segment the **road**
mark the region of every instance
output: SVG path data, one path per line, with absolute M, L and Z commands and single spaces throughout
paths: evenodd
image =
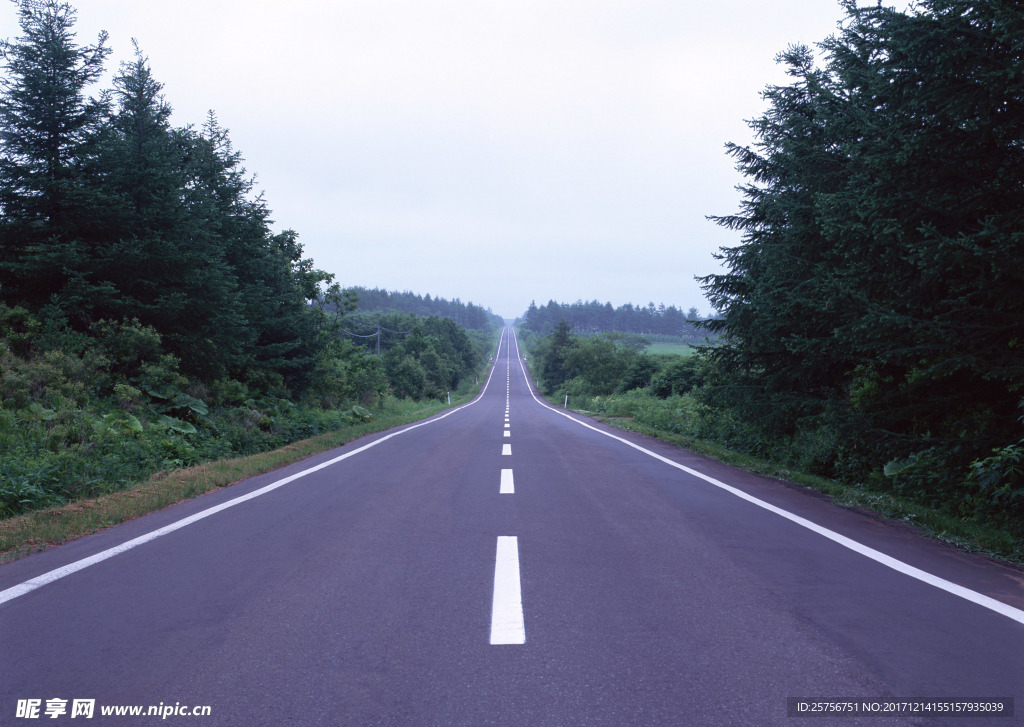
M 862 709 L 928 699 L 987 702 L 1024 696 L 1024 588 L 1020 572 L 931 542 L 906 529 L 836 507 L 813 493 L 734 469 L 657 441 L 612 429 L 546 406 L 531 391 L 511 331 L 505 331 L 490 379 L 478 400 L 417 425 L 378 435 L 0 568 L 0 725 L 61 724 L 326 725 L 1011 725 L 1024 717 L 878 716 Z M 857 715 L 789 716 L 794 698 L 857 704 Z M 101 707 L 156 706 L 162 717 L 103 716 Z M 203 716 L 181 716 L 194 707 L 209 708 Z

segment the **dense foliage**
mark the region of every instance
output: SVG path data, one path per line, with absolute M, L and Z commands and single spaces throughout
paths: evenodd
M 658 398 L 686 393 L 701 383 L 696 359 L 673 354 L 651 355 L 643 352 L 647 341 L 628 334 L 614 333 L 586 336 L 576 335 L 563 319 L 549 336 L 537 337 L 522 333 L 520 341 L 530 352 L 531 370 L 541 389 L 547 395 L 565 393 L 573 397 L 590 397 L 642 390 Z
M 571 304 L 561 304 L 552 300 L 538 307 L 533 301 L 519 322 L 521 329 L 543 336 L 553 332 L 560 321 L 564 321 L 576 332 L 586 334 L 613 332 L 668 336 L 685 340 L 702 341 L 708 337 L 708 333 L 699 329 L 695 322 L 702 320 L 696 307 L 684 312 L 674 306 L 654 305 L 653 301 L 645 307 L 628 304 L 615 308 L 609 303 L 577 301 Z
M 434 316 L 423 318 L 412 314 L 356 312 L 347 317 L 341 332 L 360 344 L 365 352 L 377 356 L 392 390 L 397 396 L 417 399 L 426 398 L 444 398 L 448 392 L 454 391 L 479 372 L 498 334 L 498 329 L 467 330 L 451 319 Z
M 52 317 L 41 320 L 20 307 L 10 308 L 0 304 L 0 517 L 118 490 L 156 472 L 212 459 L 259 452 L 369 418 L 373 413 L 356 402 L 362 401 L 378 412 L 385 400 L 386 382 L 376 359 L 370 359 L 360 375 L 339 376 L 329 394 L 348 402 L 332 408 L 315 399 L 294 400 L 226 378 L 206 383 L 184 375 L 175 356 L 165 352 L 160 333 L 135 321 L 122 322 L 98 321 L 83 333 Z M 328 383 L 332 372 L 318 369 L 314 381 Z M 352 356 L 343 360 L 355 370 Z
M 742 210 L 717 221 L 742 233 L 742 244 L 721 251 L 729 272 L 704 278 L 705 292 L 722 317 L 705 325 L 723 336 L 720 345 L 707 351 L 718 379 L 704 391 L 704 402 L 727 409 L 769 442 L 809 436 L 828 439 L 827 473 L 854 481 L 870 481 L 959 512 L 1012 518 L 1024 515 L 1024 497 L 1019 464 L 1024 367 L 1024 20 L 1018 3 L 1007 0 L 924 0 L 905 12 L 843 0 L 846 17 L 838 33 L 821 44 L 822 66 L 807 47 L 792 47 L 780 56 L 793 80 L 791 85 L 767 88 L 768 112 L 751 123 L 757 137 L 753 147 L 729 147 L 747 179 Z

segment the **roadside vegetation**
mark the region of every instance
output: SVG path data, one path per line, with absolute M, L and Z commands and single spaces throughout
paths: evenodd
M 184 375 L 175 357 L 164 349 L 160 333 L 135 321 L 117 322 L 101 321 L 82 333 L 50 318 L 40 320 L 20 308 L 0 308 L 0 518 L 123 490 L 154 473 L 219 459 L 253 454 L 403 410 L 402 401 L 447 401 L 447 395 L 467 392 L 484 368 L 492 341 L 480 336 L 475 345 L 465 330 L 445 319 L 409 317 L 404 323 L 411 329 L 401 342 L 386 350 L 380 358 L 337 337 L 325 344 L 326 352 L 303 389 L 295 391 L 280 387 L 262 390 L 243 380 Z
M 256 475 L 264 473 L 345 444 L 366 435 L 423 419 L 447 409 L 447 403 L 438 401 L 416 401 L 387 397 L 369 416 L 352 421 L 347 418 L 333 423 L 325 433 L 259 453 L 218 459 L 189 466 L 161 470 L 142 478 L 142 470 L 128 471 L 130 487 L 40 510 L 31 510 L 18 516 L 0 519 L 0 563 L 16 559 L 53 545 L 60 544 Z M 471 400 L 479 390 L 480 383 L 453 397 L 451 406 L 461 405 Z
M 345 437 L 432 413 L 473 389 L 502 325 L 475 307 L 402 293 L 401 300 L 419 304 L 422 315 L 357 313 L 358 292 L 343 289 L 304 255 L 295 231 L 273 232 L 270 210 L 212 111 L 202 129 L 171 127 L 170 108 L 140 48 L 117 69 L 109 89 L 89 98 L 86 91 L 103 76 L 110 51 L 103 33 L 92 46 L 76 42 L 74 9 L 64 1 L 19 2 L 20 36 L 3 44 L 0 96 L 0 521 L 40 510 L 109 498 L 157 475 L 167 482 L 173 471 L 205 471 L 204 463 L 255 455 L 329 433 Z M 348 333 L 348 327 L 376 322 L 395 332 L 378 344 Z M 203 489 L 193 481 L 182 492 L 195 493 Z M 99 512 L 96 523 L 118 520 Z M 451 316 L 478 327 L 470 332 Z
M 394 313 L 410 314 L 422 317 L 433 316 L 450 319 L 468 330 L 486 330 L 496 327 L 500 328 L 504 326 L 503 319 L 491 311 L 471 302 L 463 302 L 459 299 L 449 300 L 440 296 L 422 295 L 406 291 L 398 292 L 356 286 L 348 289 L 357 296 L 356 312 L 381 314 Z

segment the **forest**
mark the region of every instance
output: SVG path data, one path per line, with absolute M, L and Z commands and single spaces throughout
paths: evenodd
M 657 306 L 652 302 L 645 307 L 627 303 L 615 309 L 610 302 L 602 303 L 596 300 L 587 302 L 579 301 L 569 304 L 561 303 L 551 300 L 546 304 L 537 306 L 534 300 L 518 322 L 521 329 L 540 335 L 546 335 L 552 333 L 560 321 L 564 321 L 578 334 L 592 334 L 604 332 L 630 333 L 651 336 L 664 336 L 702 343 L 711 334 L 698 326 L 702 319 L 696 307 L 684 312 L 674 306 L 666 307 L 663 303 Z
M 125 489 L 153 473 L 266 450 L 381 416 L 426 409 L 403 402 L 438 401 L 470 387 L 484 364 L 498 326 L 481 309 L 454 302 L 438 317 L 438 298 L 419 316 L 391 313 L 379 322 L 402 334 L 381 352 L 345 331 L 366 321 L 355 318 L 360 294 L 403 302 L 412 294 L 342 290 L 331 274 L 315 268 L 293 230 L 272 231 L 271 211 L 213 111 L 201 128 L 172 126 L 170 106 L 141 49 L 117 68 L 110 88 L 88 95 L 103 75 L 111 52 L 104 33 L 91 45 L 79 45 L 74 31 L 76 12 L 68 2 L 48 1 L 18 3 L 21 36 L 4 42 L 0 86 L 0 518 Z M 483 328 L 471 337 L 458 321 Z
M 744 179 L 740 211 L 714 219 L 738 235 L 740 242 L 719 252 L 726 271 L 702 278 L 705 293 L 719 315 L 699 325 L 718 337 L 688 365 L 692 374 L 671 404 L 657 409 L 641 398 L 625 408 L 659 427 L 706 438 L 871 491 L 893 493 L 964 519 L 998 523 L 1024 538 L 1024 120 L 1024 16 L 1018 3 L 1001 0 L 926 0 L 905 11 L 846 0 L 840 30 L 813 49 L 796 45 L 779 54 L 791 81 L 765 89 L 766 112 L 750 122 L 756 140 L 749 146 L 728 145 Z M 535 348 L 534 373 L 551 392 L 587 378 L 581 340 L 561 327 Z M 618 385 L 577 386 L 585 409 L 610 406 L 592 398 L 601 391 L 623 393 L 632 383 L 620 377 Z

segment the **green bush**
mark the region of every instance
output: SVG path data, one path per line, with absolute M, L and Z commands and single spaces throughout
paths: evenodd
M 979 515 L 991 517 L 1020 529 L 1024 523 L 1024 439 L 1014 444 L 994 450 L 991 456 L 974 462 L 970 465 L 965 483 L 972 489 L 976 504 L 975 509 Z
M 703 383 L 702 361 L 696 357 L 678 358 L 652 376 L 650 383 L 650 391 L 656 396 L 663 398 L 673 395 L 680 395 L 688 393 Z

